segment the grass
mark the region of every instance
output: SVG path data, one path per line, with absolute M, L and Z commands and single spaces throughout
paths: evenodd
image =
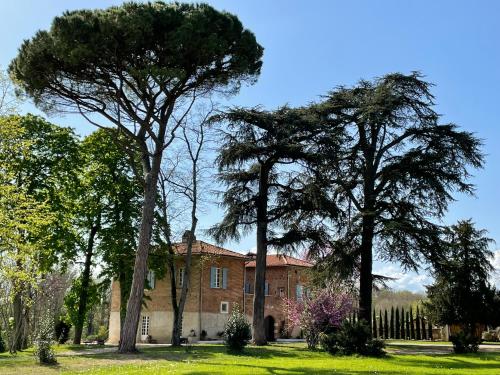
M 53 374 L 191 374 L 199 375 L 208 374 L 348 374 L 356 375 L 369 374 L 437 374 L 441 375 L 450 374 L 462 375 L 496 374 L 500 373 L 500 352 L 463 355 L 444 354 L 430 355 L 390 354 L 383 358 L 350 357 L 334 356 L 318 351 L 308 351 L 303 344 L 276 344 L 265 347 L 248 347 L 242 355 L 227 354 L 224 347 L 220 345 L 204 345 L 194 346 L 190 349 L 165 347 L 155 348 L 144 348 L 140 354 L 126 355 L 119 355 L 113 352 L 97 353 L 93 350 L 80 347 L 58 347 L 57 352 L 67 354 L 58 354 L 58 366 L 41 366 L 36 364 L 31 351 L 23 352 L 14 357 L 7 354 L 0 354 L 0 374 L 34 374 L 38 375 Z

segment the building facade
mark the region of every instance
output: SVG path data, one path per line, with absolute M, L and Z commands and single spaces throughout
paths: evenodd
M 183 316 L 183 336 L 194 342 L 209 339 L 220 339 L 229 314 L 236 305 L 251 319 L 253 310 L 253 285 L 255 265 L 251 254 L 245 255 L 198 240 L 193 243 L 192 254 L 192 264 L 188 294 Z M 286 335 L 286 317 L 283 308 L 283 298 L 301 298 L 307 278 L 306 271 L 312 264 L 291 257 L 274 255 L 267 258 L 268 266 L 266 270 L 266 300 L 265 304 L 266 332 L 270 340 Z M 153 272 L 148 272 L 149 289 L 145 290 L 146 300 L 141 312 L 136 342 L 170 343 L 173 323 L 173 311 L 171 301 L 171 288 L 169 275 L 161 279 L 155 279 Z M 108 343 L 117 344 L 120 338 L 120 284 L 115 280 L 112 284 L 109 336 Z M 184 276 L 183 259 L 187 245 L 183 242 L 175 246 L 178 257 L 176 264 L 177 293 L 179 297 Z

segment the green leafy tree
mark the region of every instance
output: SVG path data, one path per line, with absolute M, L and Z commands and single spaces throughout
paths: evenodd
M 266 111 L 258 109 L 234 109 L 214 119 L 228 127 L 218 156 L 219 180 L 228 188 L 222 195 L 222 204 L 225 209 L 223 220 L 209 231 L 221 243 L 231 238 L 238 240 L 241 235 L 256 229 L 256 264 L 253 309 L 253 342 L 258 345 L 266 345 L 264 317 L 266 258 L 268 247 L 274 247 L 282 251 L 291 249 L 296 244 L 313 238 L 321 243 L 321 231 L 311 230 L 309 220 L 323 194 L 318 186 L 302 178 L 300 170 L 287 169 L 283 167 L 314 157 L 313 146 L 319 117 L 312 116 L 308 111 L 283 107 L 275 111 Z
M 78 310 L 78 318 L 72 320 L 75 329 L 74 340 L 75 345 L 80 343 L 87 312 L 91 307 L 88 302 L 92 276 L 92 267 L 97 257 L 105 261 L 105 266 L 101 268 L 106 276 L 119 279 L 131 279 L 132 267 L 127 258 L 133 258 L 138 221 L 140 216 L 139 201 L 141 193 L 139 184 L 134 177 L 133 169 L 130 164 L 135 162 L 117 143 L 115 136 L 110 129 L 101 129 L 88 136 L 82 141 L 80 149 L 81 166 L 78 177 L 78 196 L 74 202 L 75 225 L 79 234 L 79 252 L 84 260 L 77 290 L 80 294 L 77 302 Z M 121 286 L 126 297 L 128 284 L 125 280 Z M 127 302 L 127 297 L 122 300 Z
M 481 142 L 471 132 L 460 131 L 455 124 L 440 124 L 440 117 L 434 110 L 434 98 L 430 91 L 431 85 L 417 73 L 406 75 L 397 73 L 387 75 L 372 81 L 361 81 L 353 87 L 340 87 L 332 91 L 324 102 L 314 107 L 329 120 L 329 127 L 335 133 L 330 140 L 326 136 L 321 167 L 322 174 L 330 177 L 330 191 L 335 204 L 330 206 L 343 209 L 343 215 L 323 209 L 324 214 L 333 218 L 337 224 L 329 257 L 321 257 L 323 264 L 333 267 L 338 266 L 339 271 L 351 270 L 353 275 L 359 275 L 359 316 L 370 324 L 372 305 L 373 274 L 372 267 L 375 241 L 379 258 L 399 262 L 407 269 L 417 269 L 421 261 L 432 260 L 439 256 L 435 251 L 441 228 L 433 222 L 444 215 L 454 192 L 473 194 L 473 186 L 467 181 L 470 176 L 469 167 L 480 168 L 483 164 L 483 156 L 480 150 Z M 343 130 L 344 136 L 339 145 L 337 133 L 339 128 Z M 333 148 L 329 152 L 328 143 Z
M 477 323 L 488 323 L 492 316 L 492 303 L 495 293 L 488 280 L 493 268 L 491 263 L 492 253 L 489 247 L 492 240 L 487 237 L 485 230 L 476 229 L 471 220 L 465 220 L 449 227 L 444 234 L 444 245 L 441 249 L 443 256 L 434 266 L 433 274 L 435 278 L 435 282 L 427 288 L 428 300 L 424 305 L 432 320 L 439 324 L 456 324 L 461 326 L 466 335 L 473 335 Z
M 201 96 L 206 97 L 214 92 L 237 93 L 242 81 L 254 82 L 260 72 L 263 49 L 256 41 L 254 35 L 243 27 L 237 17 L 225 12 L 220 12 L 205 4 L 191 4 L 154 2 L 150 3 L 129 3 L 104 9 L 69 11 L 55 18 L 49 30 L 43 30 L 22 44 L 17 57 L 10 63 L 9 72 L 21 89 L 42 109 L 79 112 L 92 123 L 99 124 L 100 119 L 114 125 L 118 133 L 126 137 L 125 147 L 141 154 L 142 167 L 141 180 L 144 186 L 142 216 L 130 295 L 120 345 L 120 352 L 135 351 L 135 341 L 144 289 L 144 283 L 156 201 L 157 185 L 163 154 L 174 138 L 178 127 L 196 99 Z
M 0 265 L 4 273 L 5 280 L 9 280 L 14 313 L 14 331 L 13 338 L 10 342 L 10 350 L 15 351 L 26 347 L 28 335 L 26 323 L 32 298 L 42 275 L 54 265 L 74 254 L 74 243 L 75 235 L 71 225 L 70 200 L 77 161 L 78 142 L 71 129 L 58 127 L 34 115 L 20 116 L 0 117 L 0 168 L 2 177 L 2 231 L 2 261 Z

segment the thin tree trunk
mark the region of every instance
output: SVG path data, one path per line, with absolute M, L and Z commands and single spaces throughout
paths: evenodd
M 87 245 L 85 261 L 82 276 L 78 310 L 77 321 L 75 325 L 75 333 L 73 343 L 77 345 L 81 344 L 81 340 L 87 307 L 88 299 L 88 292 L 90 281 L 91 269 L 94 245 L 95 238 L 99 229 L 100 218 L 98 218 L 97 223 L 93 225 L 90 231 Z
M 119 350 L 120 353 L 128 353 L 136 351 L 136 339 L 143 297 L 148 255 L 150 246 L 156 201 L 158 176 L 161 164 L 162 152 L 158 151 L 154 154 L 152 166 L 150 167 L 148 154 L 143 156 L 143 165 L 145 172 L 144 199 L 139 237 L 138 247 L 135 260 L 133 278 L 129 297 L 127 305 L 127 311 L 122 331 Z
M 267 223 L 268 173 L 267 167 L 261 164 L 259 180 L 259 194 L 257 202 L 257 224 L 256 243 L 257 247 L 254 290 L 253 309 L 253 341 L 255 345 L 266 345 L 267 341 L 265 331 L 265 291 L 266 269 L 267 243 Z

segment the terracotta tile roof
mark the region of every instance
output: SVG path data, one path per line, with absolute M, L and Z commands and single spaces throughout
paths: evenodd
M 267 255 L 266 260 L 266 266 L 269 267 L 297 266 L 302 267 L 313 267 L 313 264 L 310 262 L 285 255 Z M 246 268 L 255 268 L 256 262 L 252 261 L 246 264 Z
M 233 251 L 211 244 L 205 242 L 200 240 L 193 241 L 192 254 L 208 254 L 233 257 L 247 259 L 247 257 L 243 254 Z M 174 245 L 174 247 L 177 253 L 182 255 L 186 253 L 187 250 L 186 243 L 178 243 Z

